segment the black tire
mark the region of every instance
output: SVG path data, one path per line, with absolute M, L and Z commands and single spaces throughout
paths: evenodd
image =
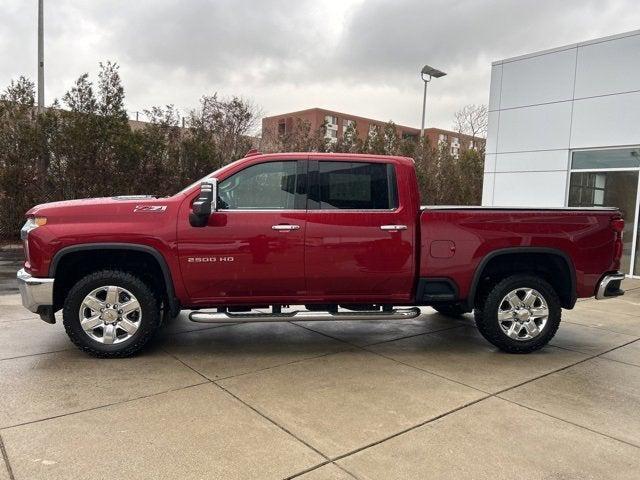
M 468 308 L 460 304 L 453 303 L 449 304 L 444 304 L 434 305 L 433 307 L 436 311 L 445 316 L 453 318 L 459 318 L 464 314 L 469 312 Z
M 65 300 L 63 310 L 63 324 L 70 339 L 78 348 L 94 356 L 102 358 L 118 358 L 131 356 L 139 352 L 153 336 L 161 323 L 160 303 L 146 283 L 132 274 L 117 270 L 104 270 L 89 274 L 76 283 L 69 292 Z M 102 343 L 90 337 L 83 329 L 80 323 L 80 308 L 83 301 L 88 294 L 96 289 L 108 285 L 112 285 L 126 289 L 134 295 L 140 304 L 141 317 L 138 329 L 131 337 L 119 343 L 109 344 Z
M 513 353 L 528 353 L 539 349 L 546 345 L 555 335 L 560 324 L 561 318 L 561 303 L 553 287 L 543 279 L 534 275 L 526 274 L 517 274 L 504 279 L 491 288 L 482 305 L 477 308 L 475 314 L 476 325 L 484 338 L 497 347 L 506 352 Z M 513 339 L 504 332 L 498 319 L 498 313 L 503 299 L 511 292 L 521 288 L 530 288 L 535 290 L 543 297 L 548 309 L 548 314 L 546 322 L 535 337 L 528 339 Z

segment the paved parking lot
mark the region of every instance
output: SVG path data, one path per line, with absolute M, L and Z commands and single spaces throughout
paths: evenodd
M 190 323 L 184 315 L 167 327 L 147 351 L 134 359 L 96 360 L 77 351 L 67 339 L 61 324 L 47 325 L 19 306 L 19 296 L 10 293 L 0 297 L 0 444 L 2 452 L 0 479 L 268 479 L 297 478 L 305 480 L 468 478 L 597 479 L 640 478 L 640 282 L 626 282 L 627 296 L 603 302 L 583 301 L 568 313 L 552 345 L 532 355 L 509 355 L 498 352 L 477 334 L 470 317 L 455 322 L 427 309 L 417 320 L 398 322 L 313 322 L 209 326 Z

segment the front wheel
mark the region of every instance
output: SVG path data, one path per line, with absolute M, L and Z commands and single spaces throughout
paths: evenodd
M 84 351 L 98 357 L 109 358 L 130 356 L 141 350 L 154 334 L 161 322 L 160 308 L 159 303 L 149 286 L 136 276 L 118 270 L 105 270 L 90 274 L 81 279 L 69 292 L 64 302 L 63 321 L 67 333 L 74 344 Z
M 533 275 L 520 274 L 508 277 L 496 284 L 489 292 L 480 308 L 476 310 L 476 324 L 481 334 L 490 342 L 502 350 L 511 353 L 528 353 L 541 348 L 553 338 L 559 326 L 561 319 L 561 306 L 559 298 L 551 285 L 541 278 Z

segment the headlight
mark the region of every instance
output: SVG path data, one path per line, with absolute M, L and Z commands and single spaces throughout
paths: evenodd
M 44 217 L 29 217 L 24 225 L 21 230 L 21 239 L 26 240 L 28 236 L 29 232 L 40 226 L 47 224 L 47 219 Z

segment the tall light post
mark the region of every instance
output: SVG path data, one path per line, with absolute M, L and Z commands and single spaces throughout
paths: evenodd
M 43 110 L 45 101 L 44 92 L 44 41 L 43 37 L 44 31 L 43 6 L 43 0 L 38 0 L 38 107 L 39 111 Z
M 421 71 L 421 77 L 424 83 L 423 105 L 421 127 L 420 138 L 424 137 L 426 106 L 427 87 L 432 78 L 439 78 L 447 74 L 426 64 Z

